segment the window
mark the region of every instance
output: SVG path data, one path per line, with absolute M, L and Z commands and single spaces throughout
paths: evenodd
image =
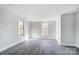
M 24 21 L 22 20 L 18 20 L 18 35 L 24 35 Z
M 46 22 L 42 23 L 42 37 L 48 37 L 48 24 L 49 23 Z

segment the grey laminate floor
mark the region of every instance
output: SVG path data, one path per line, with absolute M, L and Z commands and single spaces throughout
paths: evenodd
M 25 41 L 21 43 L 20 43 L 17 45 L 6 50 L 1 53 L 0 54 L 3 55 L 76 55 L 78 51 L 77 50 L 75 47 L 66 47 L 58 45 L 57 41 L 53 39 L 52 40 L 50 39 L 41 39 L 37 40 L 33 40 Z

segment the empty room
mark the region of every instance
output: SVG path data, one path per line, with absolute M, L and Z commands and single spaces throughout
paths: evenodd
M 77 4 L 0 4 L 0 55 L 78 55 L 79 53 L 79 25 L 78 27 L 79 23 L 79 5 Z

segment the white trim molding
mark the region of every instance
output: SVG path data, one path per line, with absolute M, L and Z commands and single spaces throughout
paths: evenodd
M 10 48 L 26 40 L 23 40 L 25 39 L 21 40 L 8 46 L 4 48 L 0 49 L 0 52 L 2 52 L 9 48 Z

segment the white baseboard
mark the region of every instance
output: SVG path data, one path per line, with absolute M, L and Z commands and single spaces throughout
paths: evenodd
M 75 46 L 76 48 L 75 44 L 67 44 L 61 43 L 61 45 L 68 46 Z
M 14 46 L 26 40 L 23 40 L 25 39 L 21 40 L 8 46 L 4 48 L 1 49 L 0 52 L 5 51 L 5 50 Z
M 78 49 L 79 47 L 78 45 L 77 45 L 76 46 Z
M 69 46 L 73 46 L 79 48 L 79 46 L 74 44 L 62 44 L 60 45 Z

